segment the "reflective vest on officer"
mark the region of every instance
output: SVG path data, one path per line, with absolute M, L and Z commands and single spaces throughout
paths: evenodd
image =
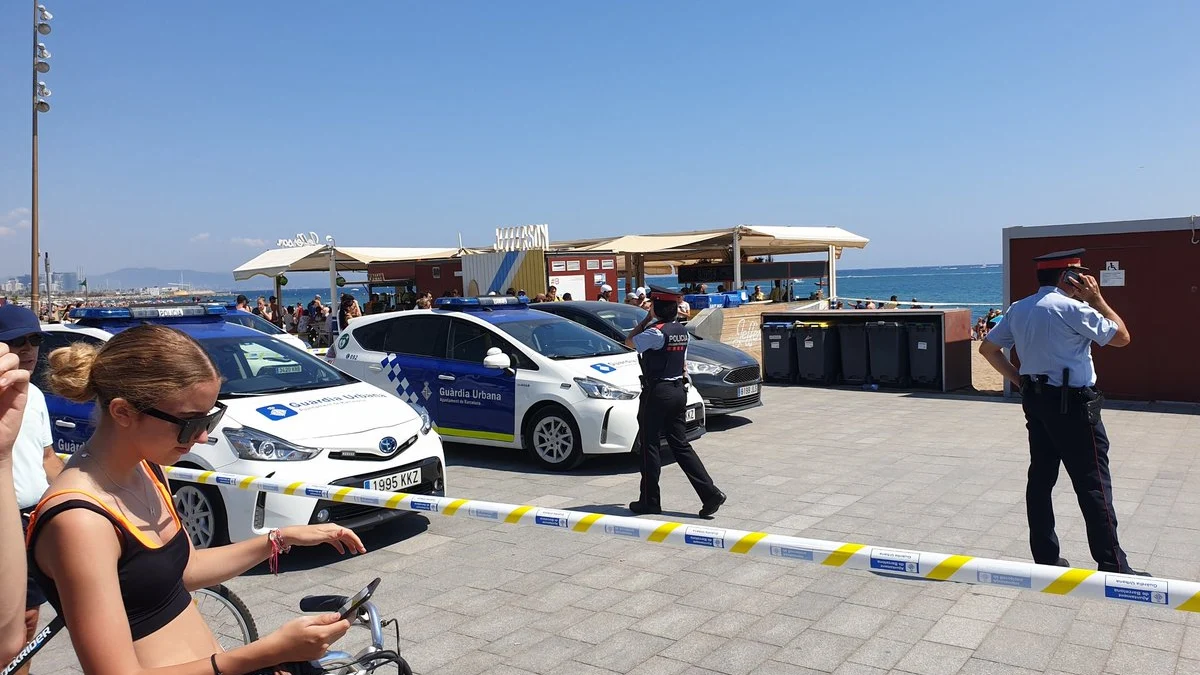
M 676 322 L 662 322 L 650 325 L 664 335 L 664 344 L 662 348 L 647 350 L 641 356 L 640 362 L 643 378 L 648 382 L 683 377 L 686 369 L 686 351 L 689 339 L 689 333 L 683 325 Z

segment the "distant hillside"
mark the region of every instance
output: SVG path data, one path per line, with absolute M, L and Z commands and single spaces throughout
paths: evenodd
M 204 272 L 192 270 L 166 270 L 154 268 L 125 268 L 109 273 L 88 275 L 89 287 L 94 291 L 101 291 L 107 288 L 116 289 L 124 289 L 161 286 L 180 283 L 191 284 L 194 288 L 220 291 L 264 288 L 270 285 L 270 281 L 262 278 L 240 283 L 234 281 L 231 272 Z

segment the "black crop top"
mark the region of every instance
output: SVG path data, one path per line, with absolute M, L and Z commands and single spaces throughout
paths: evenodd
M 143 466 L 165 502 L 179 530 L 175 536 L 161 546 L 153 546 L 123 515 L 111 511 L 96 497 L 82 490 L 62 490 L 46 496 L 33 515 L 28 529 L 27 540 L 30 573 L 56 611 L 62 616 L 61 600 L 56 585 L 37 565 L 33 553 L 37 538 L 44 524 L 63 511 L 80 508 L 100 514 L 111 521 L 121 541 L 121 553 L 117 563 L 119 585 L 133 640 L 144 638 L 166 625 L 186 609 L 191 597 L 183 583 L 183 575 L 190 556 L 188 536 L 180 522 L 160 468 L 144 462 Z M 43 510 L 42 504 L 56 496 L 69 493 L 83 494 L 94 500 L 70 499 Z

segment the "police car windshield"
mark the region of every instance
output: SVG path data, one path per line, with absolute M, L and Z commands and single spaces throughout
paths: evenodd
M 264 335 L 260 337 L 229 337 L 202 339 L 201 343 L 215 362 L 223 380 L 220 392 L 221 397 L 251 396 L 286 391 L 298 391 L 338 386 L 354 382 L 351 378 L 317 358 L 288 344 Z
M 595 311 L 595 315 L 627 335 L 638 325 L 643 321 L 647 314 L 647 310 L 633 305 L 612 303 L 612 307 L 605 307 Z
M 587 358 L 627 353 L 628 348 L 592 330 L 572 321 L 551 315 L 544 318 L 531 318 L 503 322 L 497 326 L 518 341 L 549 358 L 557 360 Z
M 286 332 L 265 319 L 257 315 L 251 313 L 239 311 L 230 311 L 225 318 L 226 322 L 239 324 L 259 331 L 269 335 L 275 335 L 282 334 Z

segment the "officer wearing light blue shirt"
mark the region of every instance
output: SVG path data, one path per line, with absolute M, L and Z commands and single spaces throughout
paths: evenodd
M 1061 463 L 1068 471 L 1085 520 L 1090 550 L 1101 571 L 1149 576 L 1131 569 L 1125 553 L 1119 545 L 1108 458 L 1109 442 L 1100 414 L 1104 396 L 1095 387 L 1097 376 L 1091 354 L 1092 345 L 1122 347 L 1130 343 L 1130 334 L 1121 317 L 1105 302 L 1096 281 L 1082 264 L 1083 248 L 1047 254 L 1036 258 L 1039 291 L 1012 304 L 978 349 L 995 369 L 1021 390 L 1031 457 L 1026 496 L 1031 551 L 1037 564 L 1071 566 L 1062 556 L 1054 527 L 1052 495 Z M 1019 369 L 1004 356 L 1003 348 L 1015 348 L 1020 361 Z

